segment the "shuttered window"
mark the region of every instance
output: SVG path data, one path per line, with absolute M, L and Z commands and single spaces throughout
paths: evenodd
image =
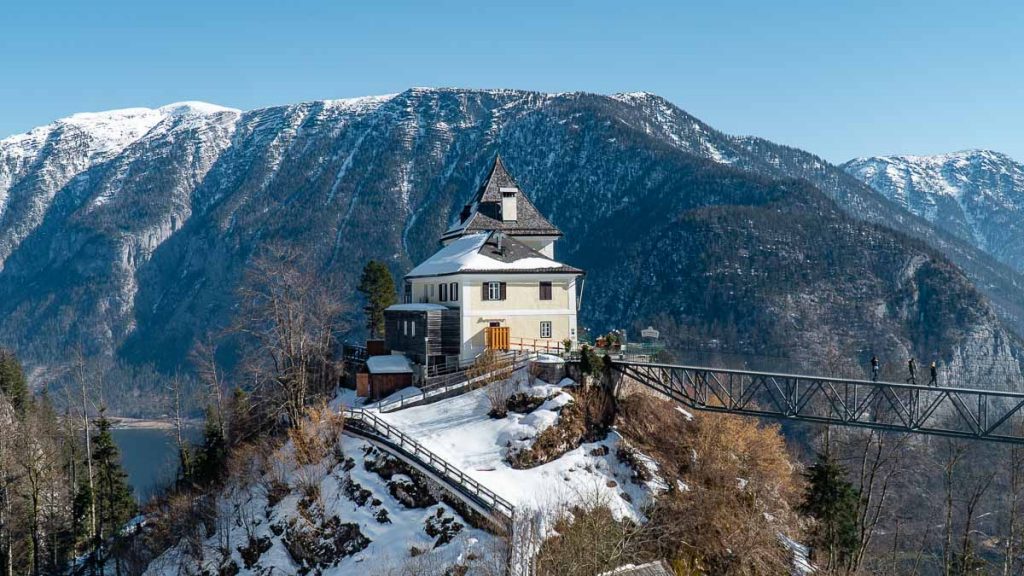
M 448 285 L 442 282 L 439 286 L 439 300 L 442 302 L 446 302 L 448 299 Z
M 483 299 L 491 301 L 505 300 L 507 295 L 507 286 L 505 282 L 488 282 L 483 284 Z
M 451 301 L 458 301 L 459 299 L 458 287 L 458 283 L 453 282 L 449 284 L 449 296 Z
M 552 300 L 552 282 L 539 282 L 539 300 Z

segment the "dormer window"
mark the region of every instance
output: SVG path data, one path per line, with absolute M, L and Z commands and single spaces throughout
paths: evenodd
M 502 197 L 502 221 L 517 221 L 517 200 L 518 188 L 512 187 L 501 187 L 500 190 Z

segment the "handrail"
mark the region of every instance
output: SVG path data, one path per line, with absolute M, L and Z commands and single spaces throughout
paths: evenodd
M 770 372 L 729 368 L 718 368 L 654 362 L 645 362 L 631 361 L 626 363 L 649 367 L 667 369 L 678 369 L 694 371 L 707 371 L 725 374 L 792 379 L 811 380 L 839 384 L 847 384 L 868 385 L 872 386 L 883 385 L 891 389 L 898 389 L 934 392 L 942 390 L 952 390 L 956 392 L 987 396 L 1024 400 L 1024 392 L 992 390 L 986 389 L 954 387 L 940 387 L 900 382 L 878 381 L 862 379 L 822 376 L 816 376 L 805 374 Z
M 430 377 L 440 376 L 456 372 L 462 371 L 473 366 L 487 350 L 483 350 L 470 359 L 460 359 L 454 366 L 445 364 L 443 365 L 436 364 L 427 368 L 426 375 Z
M 527 354 L 521 357 L 515 355 L 511 364 L 500 366 L 486 373 L 452 383 L 439 386 L 433 386 L 427 389 L 421 389 L 419 393 L 387 401 L 383 401 L 376 404 L 377 409 L 384 413 L 397 411 L 409 407 L 432 403 L 448 397 L 448 394 L 468 387 L 504 371 L 514 371 L 525 366 L 527 362 L 536 355 Z
M 511 503 L 466 474 L 460 469 L 439 456 L 383 419 L 366 410 L 345 407 L 341 410 L 346 419 L 346 426 L 351 422 L 363 425 L 419 464 L 423 468 L 447 482 L 457 493 L 473 501 L 467 503 L 482 506 L 503 523 L 508 524 L 514 516 L 515 508 Z
M 461 378 L 465 378 L 468 371 L 472 369 L 475 363 L 480 358 L 479 354 L 472 362 L 462 367 L 455 371 L 436 376 L 426 376 L 424 385 L 420 386 L 421 390 L 425 391 L 449 385 L 458 382 Z M 501 353 L 494 358 L 494 361 L 498 361 L 511 360 L 515 362 L 517 351 L 515 351 Z
M 542 352 L 552 354 L 561 354 L 565 351 L 563 342 L 550 339 L 543 339 L 516 337 L 509 338 L 509 345 L 510 349 L 527 350 L 535 352 Z
M 634 382 L 652 389 L 689 408 L 700 410 L 779 419 L 1018 444 L 1024 444 L 1024 392 L 963 388 L 746 370 L 632 361 L 611 360 L 607 366 L 620 382 Z
M 342 346 L 342 357 L 347 360 L 353 360 L 363 362 L 369 357 L 368 349 L 364 346 L 362 346 L 345 343 Z

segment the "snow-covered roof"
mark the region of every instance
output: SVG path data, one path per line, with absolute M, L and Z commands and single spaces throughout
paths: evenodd
M 439 304 L 421 303 L 407 303 L 403 304 L 395 304 L 388 307 L 385 311 L 414 311 L 418 312 L 435 311 L 440 311 L 447 310 L 447 307 Z
M 671 576 L 673 573 L 660 561 L 656 561 L 641 565 L 627 564 L 611 571 L 602 573 L 598 576 Z
M 537 272 L 582 274 L 582 271 L 558 262 L 512 238 L 506 237 L 500 239 L 501 248 L 498 247 L 499 241 L 494 232 L 468 234 L 456 239 L 410 271 L 405 278 L 437 276 L 467 273 L 522 273 Z
M 532 361 L 539 364 L 564 364 L 565 360 L 561 357 L 551 354 L 540 354 Z
M 412 369 L 406 357 L 401 355 L 382 355 L 378 356 L 372 356 L 368 358 L 366 364 L 370 373 L 375 374 L 411 373 Z

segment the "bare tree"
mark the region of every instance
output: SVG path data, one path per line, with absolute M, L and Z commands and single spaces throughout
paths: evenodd
M 962 443 L 950 441 L 947 445 L 947 454 L 942 468 L 944 493 L 944 522 L 943 527 L 944 531 L 943 548 L 943 571 L 945 576 L 949 576 L 953 573 L 955 556 L 955 552 L 953 548 L 953 539 L 954 529 L 953 525 L 954 511 L 955 482 L 958 466 L 966 452 L 966 447 Z
M 311 266 L 298 251 L 273 246 L 256 259 L 248 274 L 241 290 L 241 313 L 235 325 L 237 332 L 247 337 L 253 348 L 248 360 L 259 365 L 246 367 L 251 371 L 267 374 L 267 378 L 261 379 L 262 400 L 270 403 L 271 416 L 283 417 L 292 425 L 298 423 L 307 404 L 322 397 L 334 387 L 340 375 L 340 369 L 333 359 L 337 333 L 343 328 L 343 314 L 347 309 L 340 290 L 332 279 L 313 273 Z
M 13 545 L 15 540 L 12 527 L 14 514 L 12 498 L 13 489 L 17 476 L 14 469 L 14 465 L 16 460 L 14 451 L 17 444 L 16 431 L 16 416 L 14 408 L 4 395 L 0 394 L 0 562 L 0 573 L 4 576 L 13 576 L 14 572 Z
M 44 518 L 53 514 L 52 506 L 58 505 L 58 500 L 63 501 L 59 494 L 61 461 L 59 447 L 55 437 L 56 418 L 41 412 L 42 408 L 34 407 L 26 413 L 25 420 L 20 423 L 17 440 L 19 449 L 18 465 L 21 471 L 20 491 L 27 504 L 30 549 L 32 574 L 37 575 L 44 573 L 44 566 L 47 530 L 44 524 Z
M 98 540 L 98 534 L 96 516 L 96 501 L 94 479 L 94 471 L 91 442 L 92 437 L 89 413 L 89 404 L 88 400 L 90 383 L 90 376 L 84 355 L 80 349 L 75 349 L 75 357 L 74 374 L 80 389 L 81 397 L 81 409 L 80 416 L 82 420 L 85 449 L 87 479 L 89 487 L 89 533 L 93 541 Z
M 1018 522 L 1024 489 L 1024 447 L 1015 445 L 1010 448 L 1010 453 L 1007 463 L 1008 504 L 1006 508 L 1007 519 L 1006 526 L 1006 534 L 1004 542 L 1003 576 L 1009 576 L 1014 570 L 1017 553 L 1017 544 L 1019 527 Z M 1019 430 L 1024 424 L 1018 421 L 1015 425 Z
M 179 461 L 179 476 L 182 480 L 186 480 L 190 478 L 192 474 L 192 460 L 191 449 L 185 440 L 183 428 L 182 405 L 182 378 L 176 373 L 171 382 L 173 425 L 173 430 L 178 451 Z
M 487 384 L 485 391 L 491 409 L 489 413 L 491 417 L 498 418 L 504 418 L 508 412 L 508 401 L 515 391 L 517 387 L 516 381 L 508 380 L 497 380 Z
M 201 381 L 207 388 L 207 394 L 215 409 L 221 437 L 227 439 L 224 391 L 225 387 L 225 379 L 216 358 L 217 349 L 213 335 L 208 334 L 197 343 L 190 354 L 191 360 Z
M 906 450 L 910 435 L 888 435 L 872 430 L 865 433 L 858 432 L 851 434 L 851 441 L 848 450 L 856 468 L 856 480 L 859 493 L 857 516 L 857 527 L 859 544 L 857 553 L 852 557 L 845 571 L 849 574 L 857 573 L 863 564 L 875 534 L 884 514 L 890 510 L 893 483 L 903 471 L 902 456 Z

